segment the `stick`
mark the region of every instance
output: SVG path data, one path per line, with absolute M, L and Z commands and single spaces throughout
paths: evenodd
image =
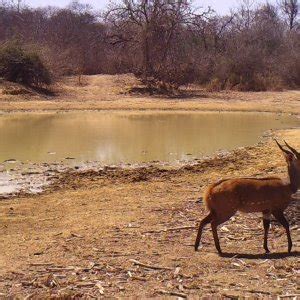
M 187 294 L 173 291 L 160 290 L 159 293 L 167 295 L 176 296 L 182 298 L 187 298 Z
M 233 299 L 239 299 L 239 296 L 233 295 L 232 294 L 222 293 L 221 295 L 228 298 Z
M 133 275 L 131 278 L 132 278 L 132 280 L 146 281 L 147 281 L 147 279 L 143 277 Z
M 87 287 L 94 287 L 95 285 L 95 283 L 91 282 L 80 282 L 82 283 L 78 283 L 77 282 L 76 287 L 80 288 L 85 287 L 89 288 Z
M 57 267 L 50 267 L 46 268 L 48 270 L 46 271 L 53 272 L 59 272 L 68 271 L 72 271 L 76 269 L 73 267 L 67 267 L 63 268 Z
M 194 226 L 181 226 L 183 227 L 178 227 L 168 228 L 157 230 L 152 230 L 144 232 L 145 233 L 157 233 L 162 232 L 173 231 L 182 230 L 189 229 L 193 229 L 197 228 Z
M 268 295 L 270 295 L 270 292 L 261 291 L 252 289 L 248 290 L 243 290 L 246 292 L 254 293 L 258 293 Z
M 30 266 L 51 266 L 55 263 L 49 263 L 43 262 L 45 263 L 41 262 L 39 263 L 30 263 Z
M 136 265 L 150 269 L 159 270 L 172 270 L 172 268 L 159 266 L 154 266 L 143 263 L 140 262 L 134 259 L 130 259 L 131 262 L 135 265 Z

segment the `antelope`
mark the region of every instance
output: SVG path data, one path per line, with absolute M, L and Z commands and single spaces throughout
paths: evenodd
M 292 241 L 289 228 L 289 224 L 284 215 L 284 211 L 288 206 L 292 199 L 292 195 L 297 192 L 300 185 L 300 153 L 285 142 L 284 146 L 280 145 L 276 139 L 275 141 L 283 154 L 287 163 L 289 179 L 285 180 L 277 177 L 255 178 L 245 178 L 227 179 L 221 180 L 209 186 L 205 193 L 203 198 L 209 213 L 200 223 L 197 236 L 195 243 L 195 251 L 197 251 L 200 243 L 203 228 L 210 222 L 212 230 L 215 246 L 219 254 L 222 254 L 217 231 L 217 227 L 231 218 L 237 211 L 247 213 L 262 212 L 263 217 L 264 237 L 264 241 L 263 246 L 266 253 L 270 252 L 268 248 L 268 235 L 270 224 L 270 218 L 272 214 L 285 229 L 288 242 L 288 252 L 290 253 L 292 249 Z M 284 149 L 285 146 L 289 149 Z

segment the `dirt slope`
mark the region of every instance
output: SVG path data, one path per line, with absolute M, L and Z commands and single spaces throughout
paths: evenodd
M 153 110 L 157 109 L 164 110 L 216 110 L 239 111 L 258 111 L 281 112 L 299 113 L 300 101 L 300 91 L 266 92 L 235 92 L 231 91 L 215 92 L 208 92 L 201 88 L 196 86 L 188 88 L 185 92 L 185 96 L 172 98 L 168 97 L 160 97 L 141 95 L 131 95 L 127 93 L 130 88 L 137 85 L 137 80 L 131 75 L 126 74 L 124 75 L 105 75 L 83 76 L 79 85 L 77 77 L 68 77 L 64 78 L 53 87 L 54 96 L 39 94 L 33 91 L 28 91 L 25 93 L 23 88 L 15 85 L 9 87 L 7 83 L 0 82 L 0 111 L 25 111 L 48 110 L 132 110 Z M 20 95 L 18 92 L 6 93 L 11 90 L 21 90 Z

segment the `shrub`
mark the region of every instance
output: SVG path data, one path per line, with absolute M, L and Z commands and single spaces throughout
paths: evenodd
M 25 51 L 22 47 L 15 45 L 8 45 L 0 48 L 0 77 L 3 77 L 5 80 L 23 84 L 25 85 L 32 86 L 40 87 L 44 85 L 49 85 L 51 82 L 51 78 L 50 73 L 41 60 L 38 54 Z

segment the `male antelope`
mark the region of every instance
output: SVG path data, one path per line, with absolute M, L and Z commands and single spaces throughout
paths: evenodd
M 283 153 L 288 166 L 288 179 L 284 180 L 276 177 L 270 177 L 257 179 L 255 178 L 245 178 L 227 179 L 219 181 L 211 185 L 207 190 L 204 196 L 204 200 L 209 211 L 209 214 L 200 223 L 195 245 L 196 252 L 200 243 L 202 231 L 206 224 L 211 223 L 215 245 L 218 252 L 222 253 L 218 237 L 217 226 L 228 220 L 238 211 L 246 213 L 262 212 L 263 216 L 264 236 L 264 250 L 269 253 L 267 242 L 270 223 L 270 216 L 271 214 L 282 224 L 286 231 L 288 242 L 288 252 L 291 252 L 292 246 L 292 242 L 289 229 L 289 224 L 283 213 L 291 201 L 292 194 L 296 193 L 300 185 L 300 153 L 290 146 L 285 142 L 286 145 L 289 150 L 284 149 L 275 139 L 277 144 Z

